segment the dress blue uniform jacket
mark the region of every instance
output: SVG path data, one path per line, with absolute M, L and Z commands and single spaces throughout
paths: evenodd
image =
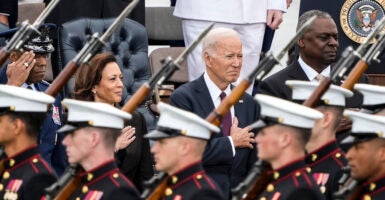
M 57 131 L 62 125 L 63 113 L 61 103 L 62 98 L 59 94 L 50 108 L 49 113 L 42 126 L 38 138 L 38 145 L 39 151 L 42 156 L 53 168 L 59 177 L 63 173 L 67 165 L 67 158 L 64 146 L 62 145 L 62 141 L 65 135 L 61 134 L 58 134 Z M 6 72 L 8 64 L 5 64 L 0 70 L 0 84 L 7 84 L 7 79 Z M 37 91 L 44 92 L 49 86 L 49 82 L 43 81 L 35 84 L 34 85 Z
M 0 199 L 21 199 L 40 200 L 43 195 L 45 194 L 44 189 L 52 184 L 56 181 L 56 177 L 54 172 L 46 162 L 40 155 L 36 146 L 32 146 L 12 157 L 6 158 L 4 160 L 4 171 L 1 175 L 0 186 Z
M 201 162 L 195 163 L 181 170 L 175 174 L 168 177 L 167 183 L 167 187 L 164 196 L 163 200 L 173 200 L 177 199 L 190 200 L 197 200 L 201 199 L 210 200 L 223 200 L 224 198 L 218 190 L 218 186 L 208 177 L 204 171 Z
M 271 179 L 270 183 L 266 187 L 266 189 L 261 193 L 257 199 L 276 200 L 323 200 L 324 198 L 319 189 L 311 174 L 306 170 L 306 166 L 303 159 L 300 159 L 271 172 Z
M 233 155 L 231 144 L 227 137 L 223 137 L 222 133 L 214 134 L 214 138 L 209 141 L 203 156 L 203 166 L 208 175 L 221 187 L 226 198 L 230 193 L 230 188 L 235 187 L 246 177 L 249 170 L 257 159 L 256 156 L 256 149 L 242 148 L 236 148 L 236 153 L 234 158 Z M 173 93 L 170 98 L 170 104 L 179 108 L 190 111 L 205 119 L 215 108 L 209 93 L 209 92 L 202 74 L 202 76 L 195 80 L 178 87 Z M 239 127 L 243 128 L 255 122 L 259 115 L 259 107 L 255 100 L 248 94 L 244 94 L 239 101 L 239 102 L 234 105 L 235 115 L 238 119 L 239 123 Z
M 379 200 L 383 200 L 385 197 L 385 177 L 383 176 L 382 178 L 372 181 L 368 181 L 361 184 L 359 187 L 362 187 L 363 191 L 362 190 L 361 198 L 356 198 L 358 199 L 362 199 Z
M 131 200 L 140 200 L 139 194 L 136 189 L 132 182 L 127 179 L 118 169 L 114 160 L 111 160 L 90 171 L 82 173 L 82 177 L 81 184 L 74 192 L 69 199 L 89 199 L 112 200 L 120 200 L 124 199 Z
M 343 173 L 342 168 L 347 165 L 347 161 L 344 153 L 338 146 L 337 142 L 334 140 L 314 151 L 307 154 L 305 158 L 305 161 L 308 167 L 310 167 L 313 177 L 319 186 L 321 191 L 324 195 L 327 200 L 332 200 L 332 193 L 338 191 L 339 187 L 338 181 L 341 177 Z

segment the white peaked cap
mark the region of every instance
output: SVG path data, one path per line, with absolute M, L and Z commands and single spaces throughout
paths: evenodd
M 219 128 L 203 119 L 195 114 L 172 106 L 171 105 L 160 102 L 157 106 L 160 112 L 160 116 L 158 121 L 156 130 L 149 133 L 144 137 L 152 139 L 158 139 L 179 136 L 185 136 L 189 137 L 202 139 L 207 140 L 211 138 L 211 132 L 219 133 Z
M 366 84 L 357 84 L 359 83 L 355 84 L 354 89 L 357 90 L 362 93 L 363 97 L 363 101 L 362 105 L 365 106 L 372 106 L 385 104 L 385 87 L 383 86 L 374 85 Z
M 353 124 L 352 122 L 351 134 L 356 137 L 360 138 L 371 137 L 375 136 L 376 137 L 385 137 L 385 117 L 383 116 L 373 115 L 360 112 L 358 112 L 350 110 L 344 110 L 344 115 L 348 117 L 352 120 Z
M 65 99 L 61 102 L 68 110 L 67 125 L 60 129 L 59 132 L 66 132 L 74 130 L 80 127 L 75 124 L 84 124 L 81 126 L 88 126 L 108 128 L 122 129 L 124 126 L 124 121 L 127 119 L 131 119 L 131 114 L 118 109 L 108 104 L 96 102 L 92 102 L 82 101 L 70 99 Z
M 296 80 L 288 80 L 285 82 L 292 90 L 292 99 L 295 100 L 305 101 L 306 100 L 313 94 L 314 90 L 318 87 L 319 83 L 319 82 L 300 81 Z M 328 105 L 336 106 L 340 106 L 344 107 L 345 105 L 345 98 L 353 96 L 353 92 L 339 86 L 334 85 L 330 85 L 329 89 L 324 94 L 321 99 L 323 103 L 323 104 Z
M 35 91 L 28 89 L 14 86 L 6 85 L 0 85 L 0 109 L 7 109 L 11 111 L 18 112 L 46 112 L 48 108 L 47 105 L 53 103 L 56 99 L 42 92 Z
M 316 119 L 320 119 L 324 116 L 322 113 L 314 109 L 309 108 L 299 104 L 268 95 L 260 94 L 255 95 L 255 100 L 260 104 L 261 108 L 261 114 L 263 119 L 267 117 L 271 119 L 277 119 L 273 122 L 277 123 L 290 126 L 309 129 L 313 128 Z

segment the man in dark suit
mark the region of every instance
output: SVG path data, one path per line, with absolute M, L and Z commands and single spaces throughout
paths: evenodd
M 206 66 L 206 72 L 197 79 L 179 87 L 170 97 L 170 104 L 175 106 L 195 113 L 203 118 L 207 117 L 221 102 L 220 96 L 224 93 L 227 95 L 231 93 L 232 83 L 238 79 L 242 63 L 242 43 L 237 33 L 231 29 L 223 28 L 218 28 L 210 31 L 203 42 L 203 56 Z M 203 165 L 206 171 L 218 184 L 224 191 L 227 198 L 230 193 L 230 188 L 234 187 L 242 181 L 246 176 L 251 166 L 256 160 L 256 153 L 252 137 L 255 135 L 247 125 L 251 124 L 258 118 L 259 112 L 259 108 L 250 95 L 244 94 L 229 112 L 230 123 L 226 124 L 222 124 L 222 130 L 220 134 L 215 134 L 213 138 L 209 143 L 203 156 Z
M 43 80 L 46 71 L 48 59 L 50 54 L 54 49 L 51 43 L 51 39 L 45 34 L 48 34 L 45 29 L 42 36 L 33 36 L 23 47 L 24 53 L 17 51 L 10 52 L 9 63 L 6 63 L 0 70 L 0 83 L 31 89 L 35 91 L 43 92 L 49 87 L 49 83 Z M 54 169 L 59 176 L 63 173 L 67 165 L 67 159 L 64 148 L 61 142 L 63 138 L 63 134 L 58 134 L 57 131 L 61 126 L 62 115 L 61 96 L 57 95 L 55 102 L 50 106 L 49 114 L 43 124 L 38 137 L 38 147 L 40 152 L 43 157 Z
M 43 93 L 30 90 L 18 87 L 6 85 L 0 85 L 0 145 L 5 148 L 1 154 L 2 162 L 2 167 L 0 171 L 0 199 L 28 199 L 37 200 L 41 199 L 44 194 L 44 189 L 56 181 L 56 174 L 38 152 L 37 143 L 37 139 L 40 128 L 46 116 L 48 106 L 54 102 L 54 98 Z
M 338 38 L 340 49 L 338 56 L 342 53 L 345 48 L 351 45 L 355 48 L 359 46 L 359 44 L 348 37 L 346 33 L 343 31 L 343 27 L 341 25 L 341 16 L 348 17 L 355 20 L 358 20 L 357 16 L 355 16 L 357 9 L 365 4 L 370 6 L 377 5 L 373 7 L 376 9 L 383 9 L 378 11 L 377 13 L 384 12 L 384 2 L 376 0 L 375 1 L 355 0 L 357 1 L 335 0 L 324 0 L 320 1 L 308 0 L 300 0 L 299 17 L 304 13 L 310 10 L 320 10 L 329 13 L 335 22 L 339 33 L 340 33 Z M 385 54 L 382 54 L 378 57 L 381 59 L 381 63 L 372 62 L 366 72 L 368 74 L 374 74 L 385 73 L 384 67 L 382 67 L 385 60 Z M 384 15 L 378 14 L 375 20 L 378 20 Z M 354 28 L 348 26 L 352 26 L 348 25 L 344 28 L 349 30 Z M 342 13 L 340 12 L 348 10 L 349 14 Z M 356 35 L 352 29 L 353 34 L 351 35 Z M 349 3 L 352 6 L 348 6 Z M 347 14 L 349 16 L 343 16 Z M 368 34 L 369 32 L 365 33 Z
M 289 100 L 292 94 L 291 90 L 285 83 L 286 80 L 300 80 L 318 82 L 320 76 L 330 77 L 330 73 L 332 68 L 331 64 L 336 60 L 337 52 L 339 46 L 338 37 L 339 34 L 335 23 L 329 14 L 318 10 L 314 10 L 304 13 L 299 19 L 297 29 L 302 26 L 305 22 L 313 16 L 317 17 L 311 26 L 303 36 L 296 42 L 299 49 L 299 58 L 282 70 L 272 75 L 261 82 L 259 86 L 259 93 L 267 94 Z M 356 93 L 352 98 L 347 100 L 346 107 L 359 107 L 362 101 L 362 95 Z M 361 81 L 365 81 L 362 78 Z

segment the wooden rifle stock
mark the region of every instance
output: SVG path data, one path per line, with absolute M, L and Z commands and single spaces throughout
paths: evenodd
M 353 70 L 349 73 L 348 77 L 346 78 L 344 82 L 341 86 L 342 87 L 349 90 L 353 90 L 354 84 L 357 83 L 360 78 L 364 73 L 367 70 L 368 66 L 367 62 L 363 60 L 360 60 L 355 66 Z
M 207 116 L 205 120 L 217 126 L 219 126 L 221 122 L 222 117 L 226 115 L 226 114 L 235 103 L 240 99 L 247 89 L 251 84 L 252 83 L 246 80 L 242 80 L 231 92 L 227 97 L 223 99 L 219 106 Z
M 158 200 L 162 199 L 162 198 L 167 187 L 167 178 L 165 178 L 155 189 L 146 199 L 149 200 Z
M 74 61 L 70 61 L 61 72 L 55 79 L 51 85 L 49 86 L 45 92 L 47 94 L 55 98 L 59 92 L 64 86 L 76 71 L 77 69 L 77 65 Z
M 312 108 L 317 107 L 315 106 L 319 105 L 321 98 L 329 88 L 332 83 L 332 80 L 328 78 L 323 78 L 320 82 L 320 83 L 316 89 L 314 90 L 312 94 L 303 104 L 305 106 Z
M 66 184 L 64 188 L 60 190 L 60 191 L 55 198 L 55 200 L 67 200 L 80 185 L 81 183 L 81 179 L 82 179 L 79 172 L 77 173 L 76 173 L 70 181 Z
M 135 93 L 130 99 L 123 107 L 121 110 L 126 111 L 124 112 L 132 113 L 146 98 L 151 92 L 151 89 L 148 84 L 143 84 Z

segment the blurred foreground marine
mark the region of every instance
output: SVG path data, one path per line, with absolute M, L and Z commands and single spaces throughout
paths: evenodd
M 262 191 L 257 195 L 259 199 L 286 199 L 306 200 L 311 199 L 313 200 L 324 199 L 311 174 L 306 167 L 304 159 L 305 155 L 305 146 L 309 139 L 310 135 L 310 129 L 314 126 L 315 120 L 323 118 L 323 114 L 313 109 L 297 104 L 270 96 L 259 94 L 254 97 L 261 104 L 261 120 L 255 124 L 259 127 L 263 127 L 256 137 L 257 149 L 259 159 L 263 160 L 271 165 L 272 171 L 267 171 L 263 172 L 256 184 L 261 184 Z M 262 183 L 260 182 L 263 179 L 267 180 Z
M 51 39 L 48 37 L 49 30 L 47 25 L 39 29 L 42 33 L 42 36 L 34 35 L 23 47 L 23 53 L 18 51 L 12 51 L 9 58 L 9 63 L 6 63 L 0 70 L 0 83 L 31 89 L 31 90 L 43 92 L 49 87 L 49 83 L 43 80 L 47 70 L 48 62 L 50 55 L 54 50 Z M 49 114 L 42 125 L 37 139 L 39 151 L 43 157 L 53 168 L 60 177 L 67 165 L 67 159 L 65 154 L 65 150 L 61 142 L 63 138 L 63 134 L 58 134 L 57 131 L 62 125 L 62 108 L 60 102 L 62 98 L 59 94 L 50 106 Z
M 154 155 L 157 170 L 167 173 L 168 175 L 162 183 L 166 184 L 166 189 L 159 195 L 165 199 L 177 199 L 192 200 L 199 199 L 212 200 L 225 199 L 221 195 L 222 191 L 218 190 L 218 187 L 205 172 L 202 166 L 202 155 L 205 149 L 207 142 L 210 138 L 210 132 L 220 132 L 218 128 L 208 122 L 193 114 L 179 109 L 163 103 L 159 103 L 158 108 L 160 111 L 160 117 L 156 129 L 145 136 L 156 141 L 151 150 Z
M 59 131 L 66 135 L 62 143 L 66 148 L 69 163 L 79 165 L 86 171 L 80 174 L 82 178 L 80 183 L 72 194 L 69 199 L 91 199 L 93 198 L 110 200 L 119 199 L 139 199 L 139 195 L 134 185 L 119 170 L 115 162 L 114 155 L 114 148 L 116 140 L 124 126 L 124 120 L 131 118 L 131 115 L 112 106 L 104 103 L 94 102 L 88 102 L 68 99 L 64 99 L 63 103 L 68 109 L 68 117 L 66 125 L 62 127 Z
M 40 127 L 46 116 L 47 106 L 54 102 L 54 98 L 43 93 L 38 92 L 18 87 L 4 85 L 0 85 L 0 143 L 4 148 L 5 155 L 1 161 L 0 176 L 0 198 L 5 200 L 20 199 L 28 199 L 39 200 L 44 194 L 44 188 L 56 181 L 56 176 L 54 172 L 38 152 L 37 146 L 36 142 Z

